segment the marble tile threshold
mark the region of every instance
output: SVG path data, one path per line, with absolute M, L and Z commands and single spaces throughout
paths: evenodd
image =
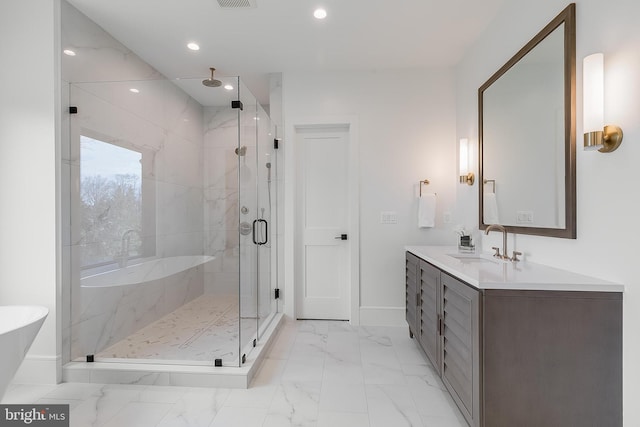
M 63 366 L 63 382 L 93 383 L 106 384 L 127 384 L 202 387 L 214 387 L 246 389 L 258 370 L 270 347 L 275 340 L 279 328 L 284 319 L 284 315 L 277 312 L 263 334 L 263 338 L 251 352 L 247 352 L 246 362 L 240 367 L 215 367 L 211 364 L 204 365 L 192 364 L 177 364 L 164 361 L 160 363 L 153 363 L 148 360 L 139 363 L 128 362 L 126 358 L 118 361 L 88 363 L 84 362 L 71 362 Z

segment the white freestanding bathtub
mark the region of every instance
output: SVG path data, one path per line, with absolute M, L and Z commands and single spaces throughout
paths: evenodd
M 48 314 L 48 309 L 40 306 L 0 306 L 0 398 L 1 400 L 9 384 L 13 378 Z
M 81 287 L 86 288 L 112 287 L 144 284 L 154 282 L 201 265 L 215 258 L 212 256 L 176 256 L 172 257 L 153 259 L 137 264 L 131 265 L 125 268 L 118 269 L 85 277 L 81 279 Z

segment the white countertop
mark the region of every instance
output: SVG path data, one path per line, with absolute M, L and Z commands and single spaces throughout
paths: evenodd
M 457 247 L 437 246 L 405 246 L 406 251 L 410 252 L 446 272 L 479 289 L 539 290 L 566 291 L 617 292 L 624 292 L 623 285 L 539 264 L 524 261 L 514 262 L 500 260 L 492 257 L 491 254 L 478 252 L 470 254 L 459 253 Z

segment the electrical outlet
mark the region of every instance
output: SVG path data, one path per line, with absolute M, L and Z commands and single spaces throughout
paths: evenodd
M 448 224 L 452 222 L 452 216 L 451 212 L 447 211 L 443 213 L 443 222 L 446 224 Z
M 519 224 L 532 224 L 533 222 L 533 212 L 531 211 L 517 211 L 516 219 L 516 223 Z
M 380 214 L 380 223 L 383 224 L 397 224 L 398 220 L 397 212 L 391 211 L 382 211 Z

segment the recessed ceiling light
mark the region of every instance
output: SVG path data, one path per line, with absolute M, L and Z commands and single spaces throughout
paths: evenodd
M 326 18 L 327 14 L 326 10 L 321 8 L 319 8 L 315 10 L 313 14 L 315 18 L 319 19 L 323 19 Z
M 75 51 L 74 51 L 70 49 L 66 49 L 62 51 L 64 52 L 63 53 L 69 56 L 76 56 L 76 55 Z
M 229 91 L 233 90 L 234 88 L 231 84 L 227 84 L 224 86 L 224 90 L 225 89 Z
M 187 44 L 187 47 L 191 50 L 196 51 L 200 49 L 199 45 L 193 42 L 191 42 Z
M 139 90 L 135 88 L 130 88 L 129 91 L 133 93 L 139 93 Z

